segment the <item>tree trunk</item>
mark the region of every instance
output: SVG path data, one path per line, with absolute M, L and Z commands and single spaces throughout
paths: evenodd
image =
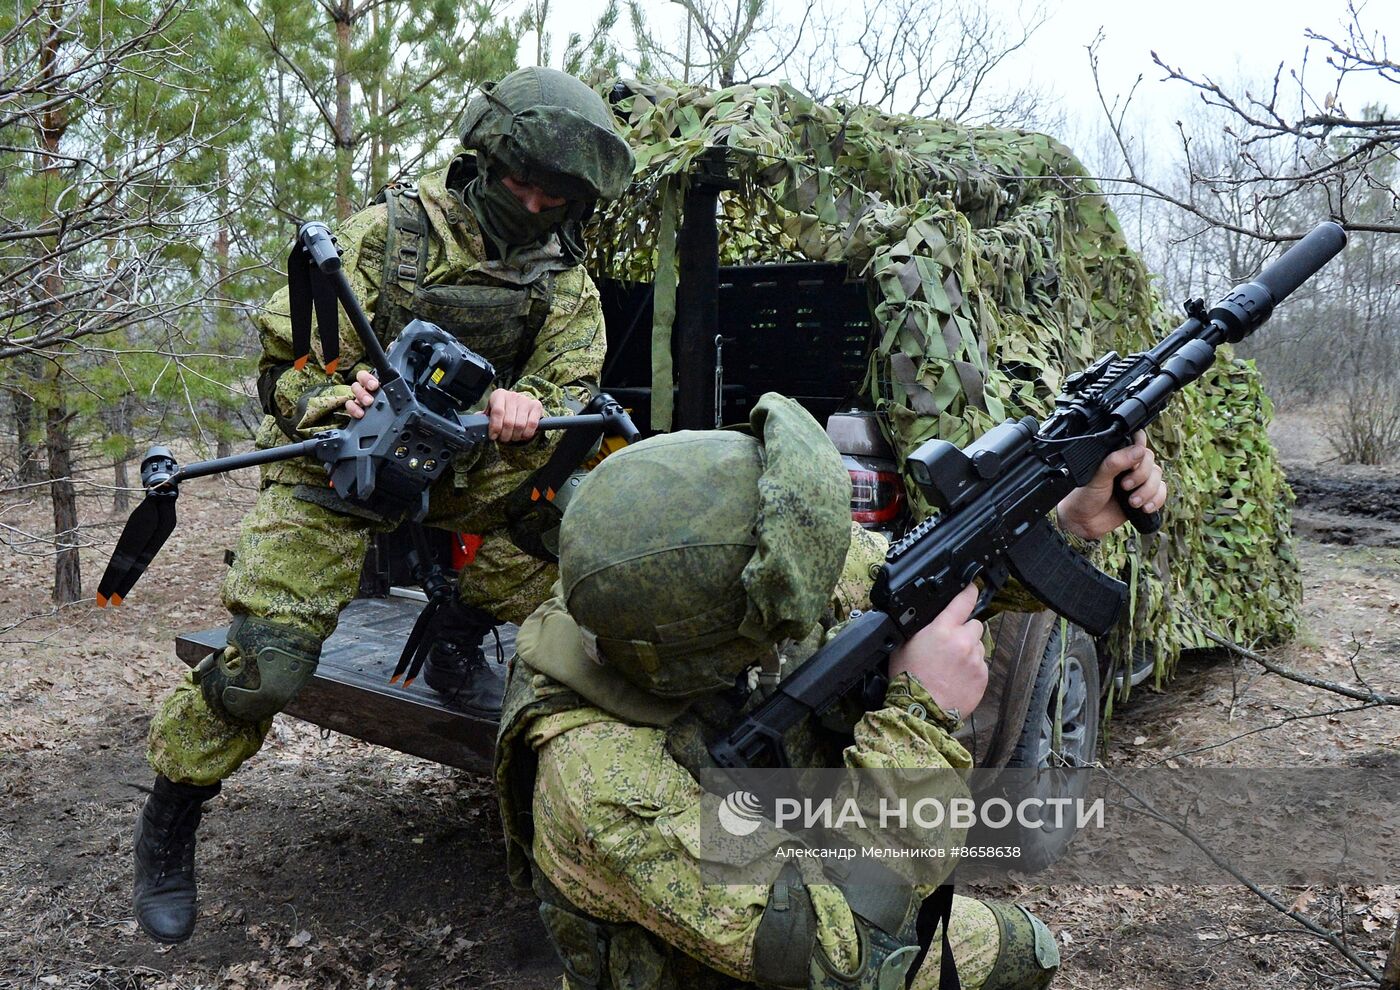
M 55 391 L 46 413 L 46 443 L 48 455 L 50 488 L 54 520 L 56 554 L 53 599 L 57 604 L 67 604 L 82 599 L 80 564 L 77 543 L 78 520 L 76 490 L 72 475 L 72 446 L 66 404 L 58 392 L 55 380 Z
M 41 458 L 42 445 L 38 442 L 39 413 L 32 398 L 20 391 L 14 391 L 13 396 L 17 436 L 17 484 L 32 485 L 42 483 L 45 478 Z M 24 362 L 26 358 L 19 358 L 16 363 Z
M 56 553 L 53 598 L 59 605 L 74 602 L 82 597 L 77 537 L 78 522 L 76 493 L 72 468 L 72 443 L 68 411 L 62 392 L 62 366 L 56 354 L 45 380 L 45 437 L 48 459 L 48 477 L 53 511 Z M 61 163 L 58 157 L 59 145 L 68 125 L 66 115 L 61 109 L 49 109 L 40 117 L 39 136 L 43 151 L 41 173 L 49 189 L 56 192 L 62 185 Z M 44 303 L 41 311 L 46 322 L 61 319 L 63 280 L 59 265 L 60 252 L 56 243 L 52 261 L 47 262 L 41 280 Z M 40 55 L 40 75 L 47 81 L 53 80 L 57 72 L 58 52 L 67 39 L 53 26 L 43 40 Z
M 128 461 L 126 457 L 119 455 L 114 461 L 114 486 L 113 509 L 114 513 L 126 513 L 130 507 L 130 502 Z
M 351 52 L 352 13 L 349 0 L 345 0 L 334 12 L 336 33 L 335 76 L 336 100 L 335 123 L 337 215 L 341 221 L 348 219 L 354 211 L 352 197 L 353 173 L 353 144 L 351 102 L 352 97 L 349 67 Z
M 540 66 L 546 66 L 548 58 L 546 47 L 547 40 L 545 33 L 545 26 L 548 20 L 549 8 L 549 0 L 536 0 L 535 7 L 536 53 L 535 65 Z
M 118 513 L 129 512 L 130 502 L 128 460 L 131 452 L 128 447 L 130 418 L 129 411 L 130 396 L 124 395 L 114 405 L 111 418 L 113 435 L 121 438 L 123 445 L 121 453 L 117 454 L 113 461 L 114 479 L 113 512 Z
M 220 151 L 219 167 L 220 185 L 218 197 L 221 216 L 214 238 L 214 272 L 216 283 L 211 313 L 212 345 L 216 353 L 230 357 L 235 349 L 235 331 L 232 325 L 236 319 L 229 309 L 229 288 L 231 276 L 231 238 L 228 219 L 229 214 L 228 191 L 231 182 L 227 151 Z M 226 457 L 232 452 L 230 437 L 233 429 L 234 409 L 231 398 L 217 395 L 212 405 L 216 432 L 216 457 Z
M 387 184 L 388 150 L 381 130 L 380 134 L 372 134 L 368 142 L 369 147 L 368 180 L 366 191 L 369 195 L 375 195 Z M 368 89 L 367 96 L 369 120 L 380 121 L 382 100 L 382 80 L 377 75 Z M 378 37 L 381 29 L 380 20 L 380 6 L 376 4 L 370 14 L 371 20 L 370 29 L 372 36 Z

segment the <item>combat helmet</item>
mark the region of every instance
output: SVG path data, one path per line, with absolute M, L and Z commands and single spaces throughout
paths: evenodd
M 794 401 L 770 392 L 754 407 L 749 434 L 733 431 L 686 431 L 654 437 L 610 455 L 583 481 L 563 518 L 560 533 L 560 586 L 563 603 L 583 634 L 585 653 L 645 691 L 667 698 L 685 698 L 730 687 L 738 674 L 785 640 L 805 637 L 825 610 L 845 558 L 850 539 L 849 478 L 836 451 L 820 426 Z
M 612 113 L 602 98 L 577 78 L 560 71 L 543 67 L 525 67 L 512 72 L 494 84 L 486 84 L 466 107 L 461 134 L 463 147 L 478 154 L 482 167 L 491 175 L 501 171 L 571 201 L 591 204 L 599 199 L 617 199 L 630 181 L 633 165 L 632 150 L 615 128 Z

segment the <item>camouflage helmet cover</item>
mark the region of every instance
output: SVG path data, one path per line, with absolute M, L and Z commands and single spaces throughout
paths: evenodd
M 577 201 L 618 198 L 630 180 L 633 166 L 632 150 L 615 128 L 613 116 L 604 100 L 580 80 L 561 71 L 540 67 L 528 67 L 512 72 L 493 85 L 488 83 L 466 108 L 461 135 L 462 145 L 482 156 L 486 169 L 499 168 L 554 195 Z
M 825 610 L 849 546 L 849 479 L 838 454 L 820 426 L 794 401 L 772 393 L 762 397 L 751 418 L 752 436 L 732 431 L 686 431 L 654 437 L 609 456 L 582 483 L 562 521 L 560 536 L 560 578 L 565 605 L 582 630 L 589 653 L 649 693 L 678 699 L 730 687 L 736 675 L 783 639 L 804 637 Z

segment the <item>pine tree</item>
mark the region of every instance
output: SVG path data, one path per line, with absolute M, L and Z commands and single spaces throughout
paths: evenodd
M 224 130 L 215 115 L 206 113 L 199 35 L 207 23 L 190 4 L 135 0 L 96 7 L 73 0 L 46 0 L 0 15 L 0 33 L 8 40 L 0 77 L 9 97 L 0 112 L 6 148 L 7 205 L 0 251 L 0 360 L 6 360 L 12 386 L 30 401 L 28 438 L 41 423 L 54 521 L 55 599 L 64 604 L 82 596 L 77 552 L 81 463 L 95 450 L 108 465 L 119 453 L 124 421 L 113 431 L 113 411 L 129 412 L 130 396 L 145 394 L 183 350 L 189 313 L 199 310 L 200 285 L 188 276 L 210 220 L 213 184 L 202 155 Z M 92 447 L 106 433 L 106 445 Z
M 325 4 L 309 0 L 244 0 L 252 36 L 267 60 L 273 88 L 263 107 L 264 155 L 279 164 L 278 178 L 268 189 L 268 208 L 290 219 L 325 215 L 328 206 L 343 221 L 387 181 L 415 173 L 425 160 L 436 160 L 470 92 L 483 81 L 498 77 L 514 67 L 520 27 L 505 16 L 503 0 L 437 0 L 424 4 L 395 0 L 331 0 Z

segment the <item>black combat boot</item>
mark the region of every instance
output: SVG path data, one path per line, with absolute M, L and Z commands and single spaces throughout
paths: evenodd
M 444 701 L 450 706 L 475 716 L 494 719 L 499 717 L 503 701 L 504 679 L 501 666 L 488 661 L 480 644 L 468 648 L 455 641 L 439 640 L 433 646 L 425 664 L 424 679 L 429 686 L 444 696 Z
M 443 696 L 446 703 L 473 716 L 497 719 L 501 710 L 504 688 L 503 666 L 488 662 L 482 644 L 484 637 L 495 630 L 495 618 L 483 610 L 455 602 L 441 609 L 431 634 L 436 637 L 425 664 L 424 681 Z
M 134 845 L 135 874 L 134 906 L 137 923 L 146 934 L 160 942 L 170 944 L 182 942 L 190 937 L 196 921 L 197 895 L 194 862 L 197 829 L 205 802 L 220 793 L 220 784 L 201 786 L 176 783 L 159 775 L 138 819 Z

